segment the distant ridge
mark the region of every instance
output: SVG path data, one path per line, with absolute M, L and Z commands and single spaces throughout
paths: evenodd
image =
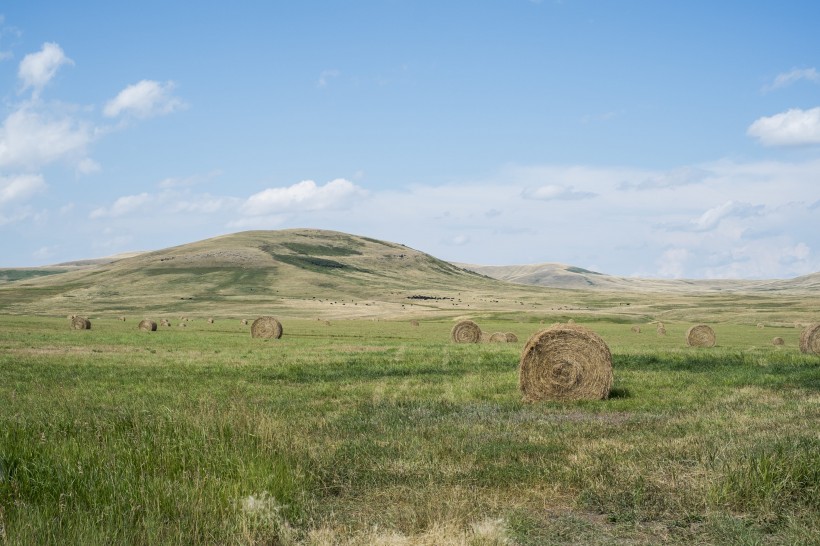
M 744 292 L 767 291 L 820 291 L 820 272 L 792 279 L 778 280 L 746 280 L 724 279 L 702 280 L 672 279 L 656 279 L 612 276 L 578 267 L 557 263 L 547 263 L 528 265 L 492 266 L 458 263 L 460 267 L 503 281 L 519 284 L 564 289 L 587 289 L 629 291 L 698 292 L 718 292 L 733 291 Z

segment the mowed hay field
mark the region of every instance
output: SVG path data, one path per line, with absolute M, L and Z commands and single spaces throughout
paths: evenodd
M 484 331 L 513 332 L 519 343 L 454 344 L 449 338 L 454 321 L 403 321 L 282 319 L 285 333 L 281 339 L 251 339 L 249 325 L 215 315 L 192 317 L 187 326 L 138 331 L 139 318 L 94 318 L 92 330 L 71 330 L 65 317 L 0 316 L 0 544 L 810 544 L 820 537 L 820 357 L 798 352 L 799 329 L 713 323 L 718 345 L 710 349 L 686 347 L 684 336 L 691 323 L 665 321 L 667 336 L 658 336 L 650 324 L 638 335 L 626 324 L 575 319 L 599 334 L 612 351 L 614 381 L 609 400 L 524 403 L 518 388 L 518 360 L 527 338 L 542 327 L 538 322 L 475 318 Z M 774 335 L 784 338 L 782 348 L 770 344 Z

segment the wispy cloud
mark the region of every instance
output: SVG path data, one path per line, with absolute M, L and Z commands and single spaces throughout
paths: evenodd
M 789 86 L 799 81 L 803 80 L 815 83 L 820 83 L 820 73 L 814 68 L 799 69 L 795 68 L 788 72 L 779 74 L 775 78 L 771 83 L 763 87 L 763 92 L 768 92 Z
M 49 42 L 44 44 L 39 52 L 27 54 L 19 64 L 18 76 L 22 82 L 22 91 L 32 88 L 35 99 L 42 90 L 55 75 L 60 66 L 75 64 L 72 60 L 66 56 L 59 44 Z
M 340 71 L 336 69 L 331 69 L 322 71 L 318 79 L 317 83 L 317 87 L 323 88 L 327 86 L 330 79 L 340 77 Z
M 147 193 L 143 193 L 136 195 L 131 195 L 118 198 L 111 206 L 98 208 L 92 211 L 89 216 L 90 219 L 96 219 L 106 217 L 117 217 L 132 213 L 138 210 L 153 201 L 153 197 Z
M 549 184 L 538 187 L 525 189 L 522 193 L 523 198 L 547 201 L 554 200 L 572 200 L 587 199 L 595 197 L 595 193 L 576 190 L 573 187 L 556 184 Z
M 36 109 L 32 106 L 24 106 L 8 115 L 0 129 L 0 167 L 23 167 L 31 169 L 38 169 L 50 163 L 64 159 L 73 159 L 80 162 L 86 158 L 86 147 L 92 141 L 93 131 L 90 125 L 63 115 Z
M 336 179 L 320 186 L 311 180 L 305 180 L 291 186 L 266 189 L 249 197 L 242 208 L 243 212 L 252 216 L 286 212 L 322 210 L 341 207 L 353 200 L 366 195 L 366 191 L 362 188 L 345 179 Z
M 809 110 L 791 109 L 787 111 L 773 116 L 760 118 L 751 124 L 747 130 L 748 135 L 759 140 L 764 146 L 799 146 L 820 144 L 820 106 Z
M 173 95 L 175 84 L 171 81 L 163 83 L 151 80 L 142 80 L 138 83 L 128 86 L 119 92 L 117 96 L 105 105 L 103 112 L 107 117 L 115 117 L 123 115 L 129 115 L 139 118 L 148 118 L 172 113 L 186 107 L 185 103 L 179 98 Z
M 6 177 L 0 176 L 0 207 L 13 201 L 24 200 L 38 192 L 43 190 L 46 186 L 42 175 L 25 174 L 16 176 Z

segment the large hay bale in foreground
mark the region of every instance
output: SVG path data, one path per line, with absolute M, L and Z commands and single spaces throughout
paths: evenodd
M 283 331 L 282 324 L 275 318 L 271 316 L 263 316 L 255 319 L 251 326 L 251 334 L 253 338 L 271 338 L 278 339 L 282 337 Z
M 686 333 L 686 342 L 687 346 L 696 347 L 714 347 L 716 342 L 716 337 L 714 331 L 710 326 L 703 324 L 699 324 L 689 328 Z
M 77 315 L 73 315 L 70 322 L 72 330 L 87 330 L 91 329 L 91 321 L 83 317 Z
M 146 318 L 141 321 L 138 325 L 139 331 L 157 331 L 157 323 L 154 321 Z
M 800 351 L 803 353 L 820 355 L 820 323 L 816 323 L 808 326 L 801 332 L 800 341 Z
M 482 333 L 480 327 L 474 322 L 470 320 L 462 320 L 453 327 L 451 331 L 451 341 L 458 343 L 477 343 L 481 341 Z
M 774 337 L 772 340 L 772 344 L 776 346 L 781 346 L 785 345 L 785 340 L 781 337 Z
M 507 338 L 506 333 L 500 332 L 495 332 L 491 334 L 489 338 L 489 342 L 496 343 L 505 343 L 507 342 Z
M 509 343 L 514 343 L 519 341 L 518 337 L 513 333 L 512 332 L 508 332 L 504 335 L 506 336 L 506 341 Z
M 522 353 L 519 370 L 519 387 L 523 394 L 525 401 L 557 400 L 604 399 L 608 397 L 613 381 L 612 360 L 609 348 L 600 336 L 583 326 L 561 324 L 536 332 L 527 342 Z

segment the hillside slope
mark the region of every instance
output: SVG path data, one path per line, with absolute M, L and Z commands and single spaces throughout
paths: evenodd
M 490 298 L 502 291 L 510 295 L 517 290 L 500 289 L 501 283 L 402 245 L 332 231 L 294 229 L 275 231 L 250 231 L 228 235 L 112 261 L 102 260 L 96 264 L 84 260 L 83 267 L 59 274 L 22 280 L 0 287 L 0 311 L 14 313 L 65 314 L 76 312 L 115 313 L 182 312 L 252 314 L 274 309 L 296 315 L 373 316 L 401 313 L 402 308 L 414 307 L 420 313 L 429 308 L 458 308 L 458 292 L 468 290 L 471 298 Z
M 698 293 L 734 291 L 739 292 L 768 292 L 773 291 L 808 292 L 820 290 L 820 272 L 792 279 L 774 280 L 711 279 L 705 280 L 670 279 L 656 279 L 613 276 L 559 263 L 544 263 L 542 264 L 503 266 L 490 266 L 466 264 L 457 264 L 458 266 L 496 279 L 518 284 L 567 289 L 590 289 L 616 291 Z

